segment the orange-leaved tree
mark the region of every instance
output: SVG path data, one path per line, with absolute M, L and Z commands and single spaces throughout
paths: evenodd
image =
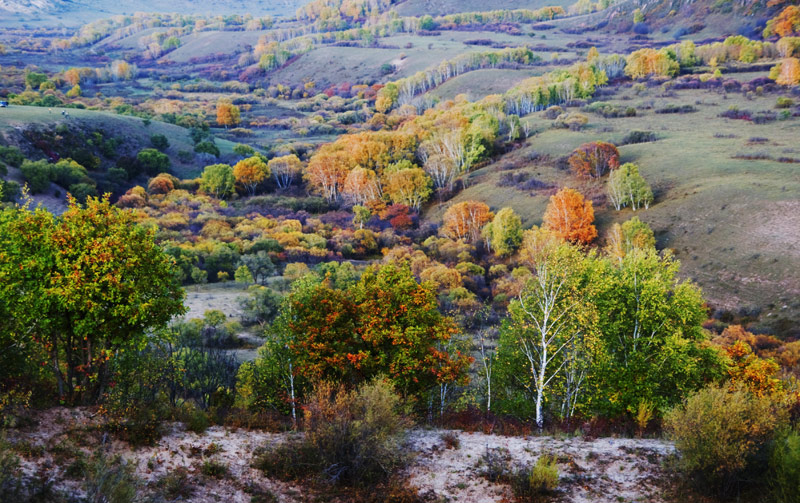
M 266 163 L 258 156 L 254 156 L 242 160 L 235 164 L 233 168 L 233 172 L 236 183 L 240 184 L 251 196 L 255 194 L 256 189 L 259 184 L 270 175 L 270 169 Z
M 457 351 L 449 352 L 441 349 L 442 344 L 458 333 L 455 322 L 439 313 L 435 290 L 431 285 L 417 282 L 408 266 L 386 265 L 368 268 L 357 283 L 341 288 L 332 286 L 330 279 L 321 280 L 309 276 L 298 281 L 282 307 L 281 313 L 268 334 L 283 340 L 290 350 L 297 374 L 310 381 L 329 381 L 354 386 L 380 375 L 389 379 L 404 396 L 418 397 L 441 382 L 466 382 L 470 358 Z
M 346 152 L 339 150 L 327 149 L 323 147 L 320 151 L 311 158 L 306 168 L 305 177 L 312 190 L 316 191 L 330 202 L 338 200 L 346 179 L 351 169 L 351 158 Z
M 800 6 L 794 5 L 789 5 L 782 10 L 776 17 L 768 21 L 766 27 L 762 33 L 765 38 L 775 35 L 782 37 L 796 33 L 800 33 Z
M 593 177 L 598 178 L 603 176 L 610 171 L 619 167 L 620 163 L 620 157 L 619 152 L 616 146 L 610 143 L 599 141 L 583 144 L 572 152 L 568 160 L 569 165 L 575 174 L 582 177 L 589 178 Z
M 800 84 L 800 59 L 791 57 L 792 58 L 785 58 L 772 68 L 768 77 L 772 79 L 778 84 L 788 86 L 794 86 Z
M 563 239 L 574 243 L 587 244 L 593 241 L 597 236 L 597 230 L 593 224 L 594 218 L 594 212 L 592 202 L 584 199 L 583 195 L 578 191 L 568 188 L 563 188 L 552 196 L 544 216 L 544 227 Z
M 486 204 L 478 201 L 467 201 L 455 204 L 448 208 L 444 216 L 444 222 L 442 230 L 443 234 L 452 239 L 462 239 L 470 241 L 475 241 L 480 238 L 482 227 L 494 218 L 494 215 Z
M 235 126 L 239 124 L 241 120 L 240 115 L 240 111 L 238 107 L 230 102 L 225 100 L 221 100 L 217 103 L 216 112 L 217 123 L 227 129 L 230 126 Z

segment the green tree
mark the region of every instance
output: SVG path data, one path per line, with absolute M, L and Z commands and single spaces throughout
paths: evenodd
M 165 135 L 161 134 L 155 134 L 150 137 L 151 145 L 158 150 L 163 152 L 169 148 L 170 144 L 168 139 Z
M 370 220 L 371 216 L 371 211 L 367 208 L 358 204 L 353 207 L 354 218 L 353 216 L 353 224 L 358 225 L 359 229 L 363 229 L 364 224 Z
M 497 212 L 493 220 L 484 227 L 482 233 L 489 249 L 493 249 L 495 254 L 499 256 L 506 256 L 511 255 L 520 247 L 522 240 L 522 226 L 521 219 L 514 212 L 512 208 L 504 208 Z
M 642 401 L 648 401 L 661 411 L 675 404 L 708 381 L 721 377 L 723 367 L 717 352 L 702 344 L 706 338 L 702 325 L 707 316 L 700 289 L 691 282 L 678 280 L 680 263 L 667 252 L 661 257 L 653 248 L 632 250 L 616 264 L 606 260 L 603 274 L 596 283 L 599 289 L 596 302 L 599 326 L 606 352 L 606 359 L 598 365 L 595 384 L 598 394 L 594 402 L 597 411 L 610 416 L 618 416 L 635 412 Z
M 5 305 L 14 319 L 11 338 L 23 330 L 47 352 L 50 372 L 56 377 L 59 397 L 70 403 L 93 403 L 101 396 L 110 378 L 108 361 L 125 351 L 141 349 L 147 344 L 149 331 L 162 327 L 175 315 L 183 312 L 183 292 L 172 267 L 172 261 L 154 241 L 154 232 L 137 226 L 132 215 L 111 205 L 108 199 L 89 198 L 84 209 L 71 198 L 67 211 L 57 219 L 39 210 L 31 214 L 27 209 L 6 210 L 20 212 L 8 218 L 13 222 L 4 233 L 0 255 L 10 256 L 13 260 L 1 261 L 3 284 L 1 304 Z M 30 226 L 34 223 L 41 225 L 35 232 Z M 29 288 L 33 279 L 41 286 Z M 26 257 L 18 254 L 24 250 L 30 254 Z
M 31 161 L 25 160 L 21 166 L 21 172 L 27 183 L 31 193 L 36 194 L 41 193 L 49 188 L 51 177 L 51 166 L 48 162 L 43 160 L 35 161 Z
M 241 265 L 235 270 L 234 277 L 235 281 L 239 283 L 250 284 L 254 283 L 254 279 L 252 274 L 246 265 Z
M 169 171 L 171 164 L 169 157 L 161 152 L 153 148 L 147 148 L 138 152 L 137 157 L 137 161 L 149 176 L 155 176 L 160 173 L 165 173 Z
M 200 188 L 207 193 L 211 194 L 220 199 L 227 197 L 233 194 L 235 183 L 235 177 L 231 166 L 224 164 L 216 164 L 205 167 L 201 177 Z
M 631 163 L 626 163 L 618 169 L 611 172 L 608 183 L 608 193 L 612 203 L 617 210 L 621 210 L 623 207 L 630 206 L 633 211 L 643 208 L 648 209 L 654 198 L 652 190 L 647 182 L 639 173 L 639 167 Z
M 595 308 L 590 299 L 589 286 L 592 282 L 592 259 L 585 258 L 577 248 L 567 244 L 546 246 L 535 254 L 535 276 L 530 279 L 517 299 L 510 304 L 508 321 L 502 326 L 498 356 L 505 364 L 502 374 L 522 395 L 522 400 L 528 399 L 533 402 L 535 419 L 539 428 L 543 427 L 546 407 L 553 396 L 560 393 L 563 398 L 561 409 L 564 417 L 569 417 L 577 405 L 589 366 L 586 356 L 595 336 Z M 563 384 L 563 390 L 555 390 Z

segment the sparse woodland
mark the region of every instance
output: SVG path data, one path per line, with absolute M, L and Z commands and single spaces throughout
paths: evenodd
M 0 137 L 0 502 L 297 501 L 412 502 L 465 501 L 800 501 L 800 333 L 799 220 L 800 10 L 789 2 L 683 2 L 632 6 L 616 2 L 471 10 L 469 2 L 314 0 L 288 16 L 137 12 L 56 30 L 43 21 L 32 28 L 2 26 Z

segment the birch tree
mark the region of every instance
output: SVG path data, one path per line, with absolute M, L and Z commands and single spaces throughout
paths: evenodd
M 577 389 L 586 373 L 580 366 L 584 362 L 575 357 L 582 349 L 585 333 L 590 324 L 592 310 L 582 290 L 586 260 L 576 248 L 563 244 L 541 250 L 536 259 L 535 275 L 528 283 L 519 296 L 509 307 L 509 319 L 501 332 L 501 344 L 507 350 L 517 351 L 525 365 L 524 383 L 531 391 L 535 406 L 535 420 L 540 429 L 544 424 L 544 410 L 557 380 L 566 377 L 570 384 L 569 403 L 573 405 L 577 398 Z

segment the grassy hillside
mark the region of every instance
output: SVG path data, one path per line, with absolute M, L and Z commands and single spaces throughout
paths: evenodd
M 220 0 L 179 0 L 168 2 L 153 0 L 146 0 L 133 3 L 104 0 L 81 0 L 77 1 L 55 0 L 6 0 L 0 3 L 0 12 L 5 14 L 0 20 L 0 26 L 36 25 L 41 26 L 76 26 L 96 20 L 122 14 L 132 14 L 136 12 L 158 12 L 206 15 L 253 14 L 255 16 L 292 17 L 299 6 L 305 3 L 305 0 L 248 0 L 242 1 Z
M 159 121 L 152 121 L 148 124 L 140 118 L 90 110 L 50 108 L 25 106 L 12 106 L 0 110 L 0 133 L 5 137 L 7 142 L 20 144 L 24 151 L 26 147 L 20 134 L 25 130 L 32 128 L 46 129 L 62 125 L 87 131 L 104 131 L 107 135 L 123 139 L 125 143 L 120 147 L 128 151 L 137 151 L 142 148 L 150 148 L 150 136 L 157 134 L 165 134 L 171 146 L 165 153 L 170 156 L 174 172 L 178 177 L 189 178 L 197 176 L 202 169 L 193 163 L 181 162 L 177 154 L 181 151 L 193 151 L 193 144 L 187 129 Z M 222 156 L 231 155 L 234 143 L 217 138 L 216 143 L 220 149 Z M 66 110 L 70 116 L 62 116 L 62 110 Z
M 512 9 L 536 9 L 546 6 L 562 6 L 566 8 L 574 2 L 567 0 L 499 0 L 489 3 L 478 0 L 407 0 L 392 9 L 401 16 L 443 15 L 461 12 L 469 12 Z
M 725 309 L 763 310 L 762 319 L 769 321 L 794 319 L 800 312 L 800 272 L 796 266 L 800 258 L 800 204 L 800 149 L 796 141 L 800 132 L 798 121 L 774 122 L 762 125 L 719 117 L 735 102 L 721 94 L 705 91 L 685 90 L 666 97 L 653 88 L 637 96 L 629 87 L 605 102 L 623 106 L 636 106 L 637 117 L 608 119 L 590 113 L 590 126 L 580 132 L 552 128 L 541 112 L 528 117 L 537 133 L 522 148 L 471 174 L 469 186 L 452 202 L 474 199 L 487 202 L 494 210 L 511 205 L 523 218 L 525 225 L 539 225 L 552 190 L 526 191 L 497 184 L 505 173 L 524 173 L 551 185 L 575 187 L 594 198 L 600 236 L 604 235 L 612 223 L 624 221 L 635 215 L 653 227 L 660 247 L 672 249 L 683 264 L 682 273 L 698 282 L 713 305 Z M 602 140 L 618 142 L 632 130 L 654 131 L 659 141 L 619 147 L 623 162 L 635 162 L 653 187 L 657 202 L 648 210 L 616 212 L 605 200 L 605 181 L 583 181 L 541 159 L 562 157 L 584 142 Z M 755 98 L 739 106 L 753 112 L 772 110 L 776 95 Z M 695 104 L 697 111 L 689 114 L 658 114 L 653 111 L 669 104 Z M 433 205 L 426 218 L 438 222 L 444 210 Z M 737 158 L 747 156 L 760 158 L 756 160 Z

